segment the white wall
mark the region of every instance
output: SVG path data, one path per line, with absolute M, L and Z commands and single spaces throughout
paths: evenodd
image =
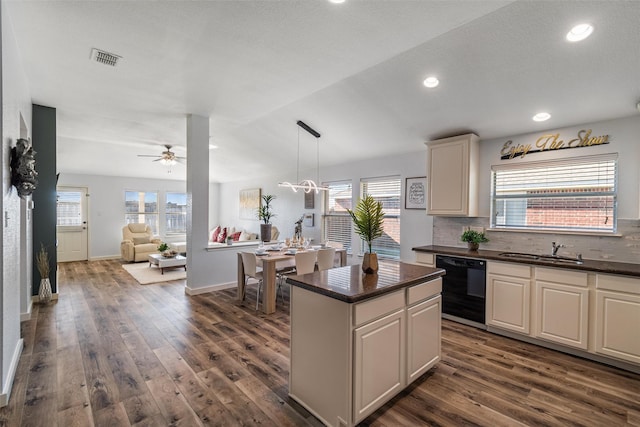
M 25 72 L 20 66 L 21 62 L 6 8 L 6 2 L 0 2 L 0 8 L 2 35 L 2 65 L 1 69 L 2 79 L 2 191 L 3 195 L 2 202 L 2 231 L 3 243 L 0 256 L 2 267 L 1 297 L 2 323 L 0 331 L 1 337 L 0 345 L 2 392 L 0 396 L 0 405 L 6 405 L 11 389 L 13 379 L 22 347 L 22 340 L 20 336 L 20 282 L 20 272 L 24 261 L 20 257 L 20 201 L 15 190 L 10 183 L 10 172 L 9 168 L 10 150 L 20 136 L 20 114 L 23 118 L 28 129 L 31 125 L 31 101 Z
M 186 192 L 186 182 L 182 181 L 149 179 L 60 173 L 58 186 L 88 187 L 89 198 L 88 209 L 89 244 L 88 249 L 90 259 L 95 259 L 120 257 L 120 243 L 122 239 L 122 228 L 125 224 L 125 215 L 124 194 L 126 190 L 141 191 L 153 191 L 158 192 L 158 202 L 163 204 L 166 192 Z M 168 237 L 163 235 L 164 218 L 160 217 L 160 237 L 167 241 L 184 241 L 186 236 L 182 235 Z

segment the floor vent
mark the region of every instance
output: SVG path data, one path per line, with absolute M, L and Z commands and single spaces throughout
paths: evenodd
M 99 63 L 110 66 L 115 67 L 119 60 L 123 57 L 108 52 L 93 48 L 91 51 L 91 59 Z

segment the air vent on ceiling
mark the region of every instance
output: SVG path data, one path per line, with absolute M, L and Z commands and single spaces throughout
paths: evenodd
M 123 57 L 108 52 L 93 48 L 91 52 L 91 59 L 99 63 L 106 65 L 115 67 L 119 60 Z

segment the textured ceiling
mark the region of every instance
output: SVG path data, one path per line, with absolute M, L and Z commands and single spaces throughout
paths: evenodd
M 60 172 L 185 179 L 184 166 L 177 165 L 169 177 L 163 167 L 135 154 L 160 154 L 163 144 L 174 144 L 177 155 L 185 155 L 185 114 L 192 113 L 210 117 L 211 142 L 220 148 L 211 151 L 211 180 L 221 182 L 273 174 L 273 167 L 295 159 L 297 120 L 303 120 L 323 134 L 320 140 L 322 164 L 338 164 L 358 159 L 423 150 L 422 141 L 470 130 L 485 139 L 636 114 L 635 106 L 640 97 L 640 2 L 508 1 L 348 1 L 341 6 L 320 0 L 312 1 L 218 1 L 158 2 L 108 1 L 8 1 L 7 7 L 34 103 L 58 108 L 58 168 Z M 570 27 L 585 20 L 595 25 L 595 33 L 583 43 L 568 43 L 563 38 Z M 88 60 L 93 47 L 123 56 L 120 64 L 113 69 Z M 441 86 L 427 91 L 420 83 L 429 74 L 439 75 Z M 550 121 L 536 124 L 530 118 L 541 109 L 552 114 Z

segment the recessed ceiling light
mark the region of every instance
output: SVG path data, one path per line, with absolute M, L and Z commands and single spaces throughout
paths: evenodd
M 580 24 L 575 26 L 567 33 L 566 38 L 569 42 L 574 42 L 583 40 L 590 36 L 593 31 L 594 27 L 587 23 L 583 23 L 585 24 Z
M 337 4 L 341 4 L 345 2 L 347 0 L 328 0 L 332 3 Z
M 436 77 L 430 76 L 431 77 L 427 77 L 423 82 L 423 85 L 428 88 L 434 88 L 438 86 L 439 85 L 439 81 Z
M 213 144 L 209 144 L 209 148 L 210 150 L 217 149 L 218 147 L 218 146 Z
M 532 119 L 535 121 L 540 122 L 548 120 L 551 116 L 549 113 L 545 112 L 541 112 L 534 115 Z

